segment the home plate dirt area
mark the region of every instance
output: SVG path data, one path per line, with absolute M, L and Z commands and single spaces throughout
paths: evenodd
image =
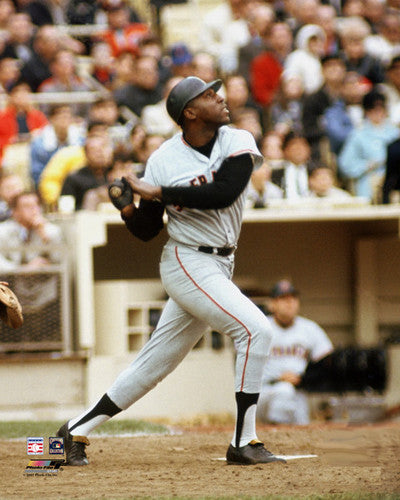
M 306 427 L 264 426 L 258 428 L 258 435 L 273 453 L 289 458 L 286 464 L 278 463 L 248 466 L 234 466 L 225 464 L 224 456 L 232 435 L 232 429 L 227 427 L 196 427 L 174 428 L 172 435 L 155 435 L 135 437 L 93 437 L 87 449 L 90 465 L 83 467 L 65 467 L 55 476 L 25 476 L 24 472 L 29 459 L 26 453 L 26 441 L 0 440 L 1 465 L 0 484 L 0 499 L 74 499 L 164 497 L 267 497 L 273 495 L 300 497 L 313 494 L 320 495 L 346 493 L 377 495 L 390 494 L 400 498 L 400 422 L 357 426 L 349 426 L 334 424 L 315 424 Z

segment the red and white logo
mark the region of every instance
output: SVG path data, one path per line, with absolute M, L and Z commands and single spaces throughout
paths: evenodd
M 28 437 L 27 440 L 27 454 L 30 455 L 34 455 L 43 454 L 44 452 L 44 438 L 42 437 Z

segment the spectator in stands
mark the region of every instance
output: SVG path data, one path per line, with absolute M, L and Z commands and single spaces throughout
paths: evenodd
M 332 5 L 328 4 L 320 4 L 317 9 L 316 24 L 320 26 L 324 30 L 325 38 L 324 55 L 332 55 L 338 53 L 340 48 L 340 43 L 339 38 L 336 27 L 337 19 L 337 13 L 335 9 Z
M 252 5 L 246 0 L 224 0 L 221 4 L 212 9 L 206 14 L 202 20 L 200 28 L 199 39 L 200 48 L 210 53 L 217 59 L 219 69 L 225 74 L 238 71 L 238 52 L 240 48 L 247 44 L 250 40 L 250 33 L 248 25 L 248 19 L 250 14 L 249 9 Z
M 124 106 L 131 110 L 137 117 L 140 117 L 143 109 L 147 105 L 155 104 L 162 99 L 162 85 L 160 84 L 157 61 L 155 58 L 148 56 L 139 56 L 134 63 L 134 78 L 133 83 L 121 87 L 114 91 L 114 96 L 116 101 L 119 106 Z
M 192 61 L 192 75 L 197 77 L 208 83 L 218 78 L 218 70 L 216 60 L 212 55 L 204 51 L 200 51 L 194 53 Z
M 134 162 L 139 163 L 140 161 L 140 151 L 142 150 L 144 141 L 147 135 L 147 132 L 144 126 L 141 122 L 137 122 L 132 129 L 130 135 L 128 148 L 127 149 L 131 154 L 134 160 Z
M 270 33 L 275 20 L 275 14 L 272 6 L 265 3 L 258 3 L 250 13 L 249 23 L 250 27 L 251 38 L 249 42 L 239 49 L 239 58 L 238 73 L 244 77 L 250 86 L 250 67 L 254 58 L 269 48 L 269 43 Z
M 134 123 L 134 120 L 130 121 L 129 120 L 125 121 L 123 117 L 121 116 L 115 99 L 110 95 L 98 99 L 89 106 L 88 119 L 88 123 L 97 123 L 106 125 L 108 133 L 112 141 L 114 149 L 124 148 L 127 144 L 129 140 L 129 135 Z
M 246 199 L 245 208 L 266 208 L 271 199 L 282 199 L 284 194 L 282 189 L 273 183 L 271 181 L 272 170 L 267 161 L 264 160 L 263 164 L 256 170 L 252 174 L 246 194 Z
M 15 59 L 6 57 L 0 59 L 0 94 L 8 93 L 10 89 L 21 77 L 19 60 Z
M 225 101 L 230 113 L 235 113 L 236 109 L 247 108 L 252 108 L 256 110 L 259 116 L 259 120 L 262 116 L 262 108 L 254 102 L 248 85 L 243 75 L 237 74 L 226 75 L 224 80 L 225 92 Z
M 270 168 L 274 169 L 278 169 L 284 167 L 284 157 L 282 149 L 282 136 L 275 131 L 271 130 L 264 134 L 260 144 L 260 150 L 265 160 Z
M 297 133 L 303 133 L 303 124 L 304 90 L 302 80 L 297 77 L 283 77 L 278 90 L 270 106 L 269 119 L 272 128 L 283 137 L 291 130 Z
M 6 247 L 28 247 L 25 251 L 12 248 L 8 251 L 3 249 L 0 255 L 0 269 L 2 272 L 13 271 L 18 269 L 33 270 L 38 270 L 58 260 L 58 252 L 54 251 L 49 251 L 45 246 L 42 251 L 40 249 L 43 245 L 54 244 L 58 245 L 62 243 L 62 234 L 60 228 L 56 225 L 46 220 L 43 214 L 42 209 L 38 195 L 33 192 L 22 192 L 15 196 L 11 203 L 11 207 L 12 213 L 11 218 L 5 221 L 0 224 L 0 245 Z M 33 245 L 31 250 L 28 245 Z
M 36 92 L 41 83 L 51 77 L 50 63 L 61 48 L 60 38 L 56 28 L 52 26 L 43 26 L 38 29 L 33 40 L 33 51 L 28 60 L 24 62 L 21 71 L 22 76 L 29 84 L 33 92 Z
M 388 11 L 383 17 L 378 26 L 378 33 L 367 37 L 365 43 L 366 52 L 370 55 L 380 60 L 385 65 L 389 64 L 392 58 L 400 54 L 400 19 L 399 15 Z
M 313 198 L 321 198 L 335 200 L 348 200 L 352 198 L 351 194 L 345 190 L 338 187 L 336 177 L 332 169 L 324 164 L 318 164 L 309 169 L 309 196 Z
M 377 34 L 379 31 L 379 27 L 381 24 L 386 11 L 386 0 L 364 0 L 364 9 L 363 16 L 370 26 L 372 33 Z
M 97 42 L 92 45 L 90 55 L 92 62 L 90 73 L 93 78 L 102 85 L 109 90 L 111 90 L 113 81 L 115 77 L 114 57 L 113 59 L 109 45 L 105 42 Z
M 332 102 L 325 110 L 321 120 L 324 131 L 329 141 L 330 150 L 336 157 L 340 152 L 346 139 L 352 130 L 362 125 L 363 117 L 362 100 L 364 96 L 371 87 L 371 85 L 362 81 L 363 77 L 355 72 L 347 72 L 340 88 L 339 97 Z
M 15 13 L 10 16 L 7 26 L 7 30 L 9 34 L 8 40 L 2 55 L 4 57 L 8 57 L 18 59 L 22 62 L 28 61 L 31 56 L 32 52 L 31 46 L 34 33 L 34 27 L 28 15 L 23 13 Z
M 25 189 L 24 181 L 20 175 L 11 172 L 7 173 L 2 171 L 0 174 L 0 221 L 8 220 L 11 216 L 11 203 L 14 197 L 19 194 L 23 192 Z
M 138 177 L 142 177 L 144 173 L 146 167 L 147 161 L 152 153 L 159 148 L 164 141 L 165 141 L 165 137 L 163 135 L 153 134 L 146 134 L 141 144 L 136 151 L 136 157 L 138 161 L 134 164 L 134 168 L 135 172 Z
M 317 91 L 323 83 L 323 77 L 321 63 L 321 57 L 323 56 L 326 37 L 325 33 L 320 26 L 313 24 L 307 24 L 300 29 L 296 37 L 296 45 L 297 49 L 290 53 L 287 57 L 284 64 L 284 73 L 286 77 L 296 76 L 302 79 L 304 87 L 305 94 L 310 94 Z
M 100 204 L 110 204 L 110 200 L 108 190 L 108 185 L 117 178 L 121 178 L 130 174 L 131 173 L 137 173 L 132 160 L 132 156 L 128 153 L 121 152 L 114 155 L 112 166 L 106 172 L 107 183 L 98 187 L 88 190 L 83 197 L 82 209 L 94 211 L 98 209 Z
M 400 125 L 400 54 L 391 59 L 386 69 L 386 74 L 385 81 L 378 86 L 379 91 L 385 95 L 386 99 L 389 118 L 392 123 L 398 126 Z
M 288 24 L 281 22 L 273 23 L 268 41 L 268 49 L 254 58 L 250 66 L 250 86 L 252 95 L 255 101 L 261 106 L 266 107 L 270 105 L 279 86 L 284 63 L 289 54 L 291 53 L 293 41 L 292 33 Z
M 367 198 L 375 203 L 381 202 L 381 195 L 386 159 L 387 145 L 399 137 L 399 130 L 390 123 L 387 117 L 386 100 L 384 95 L 373 89 L 363 97 L 364 121 L 361 127 L 352 131 L 345 142 L 338 159 L 339 172 L 347 181 L 351 181 L 354 194 Z
M 251 107 L 241 107 L 243 108 L 238 108 L 231 113 L 231 123 L 235 128 L 246 130 L 252 134 L 257 144 L 259 144 L 262 138 L 263 134 L 263 130 L 259 114 L 257 110 Z
M 365 4 L 364 0 L 346 0 L 343 2 L 342 9 L 342 17 L 345 18 L 356 16 L 359 17 L 363 17 L 365 12 Z
M 62 49 L 57 52 L 50 64 L 51 77 L 41 83 L 38 89 L 38 92 L 80 92 L 92 90 L 92 88 L 88 83 L 84 82 L 77 72 L 76 66 L 75 55 L 69 50 Z M 85 103 L 74 103 L 71 104 L 73 112 L 76 116 L 86 117 L 89 106 Z M 42 106 L 42 109 L 48 112 L 49 106 Z
M 114 69 L 114 76 L 111 83 L 111 90 L 114 91 L 122 87 L 133 84 L 134 79 L 135 57 L 129 52 L 124 52 L 114 59 L 113 63 Z
M 386 204 L 395 202 L 399 203 L 400 201 L 400 139 L 398 139 L 388 145 L 387 152 L 387 156 L 385 168 L 385 175 L 382 193 L 382 203 Z
M 0 0 L 0 30 L 3 34 L 7 32 L 7 28 L 8 22 L 10 18 L 15 12 L 16 11 L 15 4 L 10 0 Z
M 317 160 L 321 158 L 323 145 L 322 141 L 326 136 L 324 122 L 322 119 L 326 109 L 334 103 L 340 96 L 340 91 L 345 77 L 346 71 L 345 65 L 340 56 L 336 55 L 324 56 L 321 61 L 322 73 L 322 85 L 318 90 L 305 97 L 303 111 L 303 127 L 304 133 L 312 148 L 312 157 Z
M 384 69 L 382 63 L 377 59 L 368 54 L 365 47 L 365 41 L 370 33 L 370 28 L 367 22 L 361 17 L 354 16 L 347 18 L 343 18 L 339 25 L 339 36 L 342 49 L 341 56 L 345 62 L 347 71 L 355 71 L 368 79 L 374 85 L 380 83 L 384 80 Z
M 310 421 L 308 401 L 305 394 L 297 389 L 309 362 L 317 362 L 333 351 L 333 346 L 325 331 L 313 321 L 299 315 L 300 305 L 299 292 L 290 281 L 285 279 L 276 283 L 272 289 L 270 295 L 269 309 L 272 313 L 271 325 L 275 333 L 264 370 L 259 400 L 257 406 L 257 417 L 264 422 L 279 424 L 290 424 L 307 425 Z
M 291 11 L 293 15 L 293 21 L 292 28 L 295 39 L 302 26 L 303 27 L 310 24 L 317 24 L 318 16 L 318 10 L 320 6 L 320 0 L 296 0 L 293 4 Z
M 32 140 L 30 146 L 30 153 L 31 175 L 36 189 L 38 188 L 40 177 L 43 170 L 56 151 L 63 147 L 71 145 L 82 145 L 84 141 L 83 131 L 81 127 L 73 123 L 73 116 L 70 104 L 60 104 L 51 106 L 48 116 L 49 122 Z
M 170 72 L 174 76 L 178 76 L 184 78 L 192 75 L 192 65 L 193 55 L 190 49 L 185 43 L 181 42 L 176 42 L 169 47 Z
M 43 112 L 34 108 L 32 102 L 29 85 L 23 81 L 17 81 L 10 90 L 8 96 L 8 102 L 6 108 L 0 111 L 0 158 L 3 156 L 6 146 L 16 142 L 28 140 L 33 132 L 44 127 L 49 122 Z
M 136 56 L 139 52 L 139 43 L 144 37 L 150 34 L 150 30 L 147 24 L 139 22 L 131 22 L 129 5 L 123 0 L 119 0 L 114 2 L 109 2 L 104 6 L 107 16 L 108 30 L 105 32 L 94 37 L 95 41 L 102 40 L 109 44 L 112 56 L 116 57 L 125 52 L 129 52 Z
M 75 210 L 80 210 L 82 207 L 83 197 L 88 190 L 98 187 L 107 183 L 107 178 L 106 173 L 108 168 L 112 165 L 113 157 L 113 150 L 111 142 L 108 138 L 99 136 L 93 136 L 87 138 L 85 145 L 85 153 L 86 161 L 85 166 L 67 176 L 63 184 L 61 192 L 61 196 L 66 195 L 72 195 L 75 199 Z
M 149 56 L 153 57 L 157 60 L 159 76 L 160 81 L 162 85 L 172 76 L 171 73 L 170 62 L 168 58 L 169 57 L 165 57 L 165 52 L 164 47 L 160 38 L 155 35 L 151 34 L 140 40 L 139 47 L 139 54 L 142 56 Z
M 304 136 L 295 133 L 291 131 L 284 138 L 282 144 L 282 149 L 284 160 L 283 167 L 274 169 L 272 173 L 271 181 L 282 189 L 284 193 L 284 198 L 290 200 L 296 200 L 308 196 L 309 192 L 308 183 L 308 165 L 310 161 L 311 153 L 310 145 Z
M 76 171 L 85 166 L 87 162 L 84 145 L 74 145 L 68 146 L 62 148 L 54 154 L 42 172 L 39 182 L 39 192 L 42 200 L 46 207 L 50 211 L 56 211 L 59 198 L 65 178 L 71 173 Z M 108 127 L 103 123 L 93 122 L 88 125 L 86 142 L 93 136 L 99 136 L 109 141 L 111 140 L 108 132 Z
M 148 134 L 156 134 L 168 137 L 179 131 L 179 128 L 169 115 L 166 109 L 166 98 L 172 89 L 183 77 L 178 76 L 174 76 L 167 80 L 163 90 L 163 94 L 164 96 L 162 100 L 155 104 L 146 106 L 142 109 L 141 121 L 145 129 Z

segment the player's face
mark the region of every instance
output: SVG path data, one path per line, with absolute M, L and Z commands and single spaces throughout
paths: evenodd
M 229 112 L 223 97 L 218 94 L 211 88 L 204 92 L 199 96 L 191 101 L 189 105 L 193 113 L 195 113 L 196 117 L 206 123 L 221 125 L 229 123 L 230 119 Z
M 275 319 L 281 326 L 288 327 L 291 325 L 298 314 L 300 305 L 299 298 L 293 295 L 283 295 L 285 296 L 278 297 L 274 299 L 271 305 L 272 311 Z

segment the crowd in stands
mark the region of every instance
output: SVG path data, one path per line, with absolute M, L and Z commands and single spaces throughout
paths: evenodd
M 142 19 L 129 0 L 0 0 L 0 204 L 2 220 L 10 217 L 12 201 L 6 193 L 9 182 L 38 195 L 46 211 L 57 211 L 61 196 L 73 196 L 75 210 L 85 209 L 94 210 L 107 200 L 106 186 L 112 179 L 132 170 L 141 177 L 149 155 L 179 129 L 166 112 L 165 100 L 171 88 L 182 78 L 193 74 L 208 82 L 220 77 L 223 81 L 222 91 L 231 114 L 231 126 L 246 129 L 253 134 L 265 159 L 264 164 L 252 177 L 247 196 L 247 208 L 263 208 L 273 204 L 274 200 L 298 201 L 320 198 L 343 201 L 363 200 L 367 203 L 396 203 L 400 184 L 400 0 L 220 0 L 198 23 L 198 40 L 183 40 L 166 45 L 151 21 Z M 65 27 L 73 25 L 94 28 L 89 34 L 72 35 Z

